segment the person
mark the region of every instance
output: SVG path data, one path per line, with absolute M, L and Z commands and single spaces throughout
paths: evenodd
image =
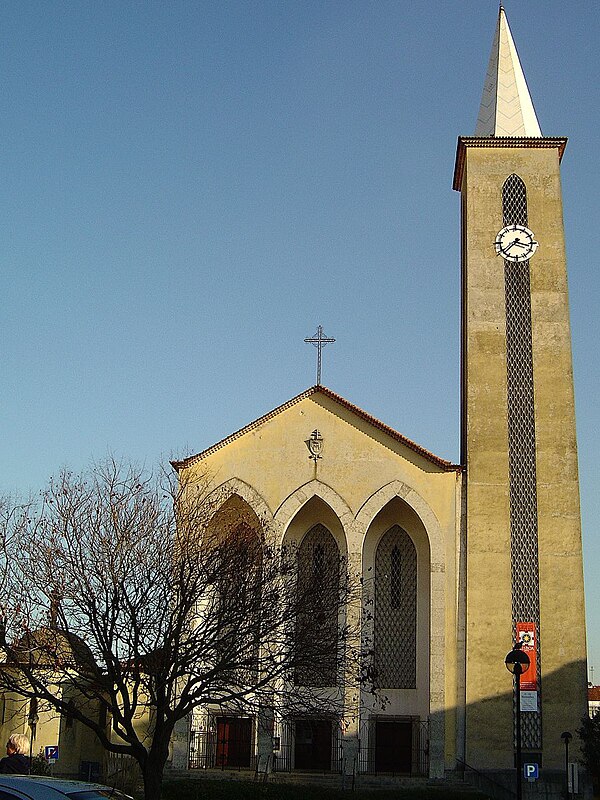
M 29 774 L 30 768 L 30 759 L 28 755 L 29 749 L 29 740 L 24 734 L 12 734 L 8 739 L 6 746 L 7 757 L 0 759 L 0 774 Z

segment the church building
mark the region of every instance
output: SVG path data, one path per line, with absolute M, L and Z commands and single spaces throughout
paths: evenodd
M 500 9 L 475 135 L 458 138 L 453 187 L 461 195 L 461 464 L 449 463 L 318 383 L 204 451 L 173 464 L 183 481 L 210 474 L 217 494 L 275 530 L 281 544 L 296 542 L 300 551 L 336 553 L 364 578 L 362 632 L 371 638 L 385 705 L 359 682 L 341 687 L 344 703 L 338 717 L 290 717 L 279 708 L 268 744 L 259 734 L 257 719 L 217 709 L 204 709 L 191 722 L 189 766 L 248 768 L 269 750 L 276 770 L 345 771 L 352 774 L 421 775 L 436 779 L 466 767 L 499 774 L 514 771 L 516 707 L 513 679 L 504 662 L 516 641 L 530 659 L 519 686 L 523 760 L 538 764 L 542 777 L 564 769 L 563 731 L 575 734 L 586 711 L 586 650 L 577 454 L 560 169 L 567 139 L 541 133 L 504 10 Z

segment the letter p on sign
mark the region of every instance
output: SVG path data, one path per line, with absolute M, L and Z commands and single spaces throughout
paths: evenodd
M 527 780 L 532 781 L 536 780 L 539 776 L 538 769 L 538 764 L 534 763 L 528 763 L 523 765 L 524 776 Z

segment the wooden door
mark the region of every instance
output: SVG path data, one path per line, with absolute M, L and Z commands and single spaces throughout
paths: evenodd
M 217 733 L 216 766 L 223 768 L 239 768 L 250 767 L 251 761 L 252 729 L 252 719 L 241 717 L 217 717 Z

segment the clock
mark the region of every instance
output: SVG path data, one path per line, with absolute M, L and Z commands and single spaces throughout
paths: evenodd
M 520 262 L 528 260 L 536 251 L 539 243 L 535 240 L 533 232 L 525 226 L 516 224 L 512 224 L 501 229 L 497 235 L 495 241 L 495 247 L 497 255 L 501 255 L 506 260 L 514 262 Z

